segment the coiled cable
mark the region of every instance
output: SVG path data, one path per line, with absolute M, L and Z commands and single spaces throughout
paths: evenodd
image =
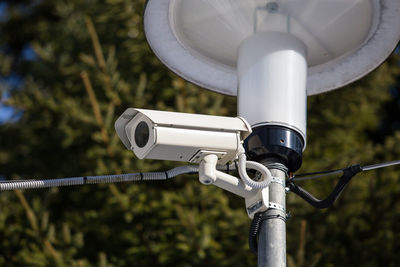
M 243 151 L 243 153 L 239 154 L 239 167 L 238 171 L 241 178 L 245 184 L 254 189 L 261 189 L 265 188 L 269 186 L 272 180 L 272 175 L 268 168 L 263 165 L 260 163 L 252 161 L 248 161 L 246 160 L 246 156 Z M 263 180 L 261 181 L 255 181 L 249 177 L 247 173 L 246 168 L 256 170 L 262 174 Z
M 258 246 L 257 237 L 261 224 L 263 220 L 263 213 L 259 212 L 255 214 L 254 215 L 253 219 L 251 222 L 249 233 L 249 239 L 248 237 L 249 246 L 250 250 L 254 253 L 257 254 L 258 250 Z
M 192 165 L 178 167 L 164 172 L 131 173 L 133 174 L 104 175 L 102 176 L 85 176 L 68 178 L 46 179 L 18 180 L 0 181 L 0 191 L 20 189 L 31 189 L 57 187 L 91 184 L 108 183 L 131 182 L 158 180 L 166 180 L 183 174 L 198 173 L 198 166 Z M 223 170 L 227 168 L 231 170 L 238 170 L 240 176 L 244 182 L 252 188 L 257 189 L 261 189 L 267 187 L 270 183 L 272 179 L 272 176 L 269 170 L 263 165 L 259 163 L 251 161 L 246 161 L 246 157 L 244 153 L 239 155 L 239 166 L 235 163 L 228 166 L 217 166 L 217 170 Z M 247 174 L 246 167 L 260 172 L 264 178 L 263 182 L 258 182 L 251 179 Z

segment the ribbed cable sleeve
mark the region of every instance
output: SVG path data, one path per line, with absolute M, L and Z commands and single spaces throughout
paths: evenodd
M 109 183 L 130 182 L 134 182 L 156 180 L 164 180 L 172 178 L 179 175 L 190 173 L 198 173 L 198 167 L 189 165 L 190 166 L 185 166 L 179 167 L 163 172 L 136 173 L 130 174 L 107 175 L 103 176 L 88 176 L 68 178 L 52 179 L 28 180 L 24 180 L 6 181 L 0 182 L 0 191 L 20 189 L 29 189 L 44 188 L 57 187 L 79 185 L 90 184 Z
M 2 191 L 6 190 L 25 189 L 30 188 L 28 189 L 45 188 L 59 186 L 67 186 L 78 185 L 82 184 L 82 177 L 77 177 L 73 178 L 53 179 L 40 180 L 14 181 L 1 182 L 0 185 L 0 190 Z
M 262 212 L 261 214 L 260 212 L 255 214 L 250 226 L 249 235 L 248 239 L 250 250 L 257 255 L 258 249 L 258 243 L 257 238 L 258 232 L 260 228 L 263 219 L 262 216 Z
M 130 182 L 132 182 L 140 181 L 141 177 L 140 173 L 134 173 L 132 174 L 123 174 L 115 175 L 95 176 L 86 176 L 87 181 L 85 182 L 88 184 L 108 183 Z M 84 180 L 83 180 L 81 184 L 85 184 Z M 80 177 L 84 179 L 86 178 L 84 177 Z
M 239 155 L 239 174 L 244 183 L 248 185 L 250 187 L 254 189 L 260 189 L 268 187 L 272 180 L 272 175 L 268 168 L 261 164 L 257 162 L 251 161 L 247 161 L 244 153 L 243 153 Z M 247 174 L 246 167 L 250 169 L 253 169 L 259 171 L 262 175 L 264 179 L 263 181 L 259 182 L 252 180 Z
M 194 165 L 186 165 L 188 166 L 177 167 L 168 171 L 167 171 L 169 178 L 170 178 L 184 174 L 191 173 L 198 173 L 199 167 Z

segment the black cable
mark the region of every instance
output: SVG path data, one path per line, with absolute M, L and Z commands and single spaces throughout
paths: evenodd
M 297 174 L 290 178 L 288 181 L 301 181 L 315 179 L 320 178 L 331 175 L 340 173 L 344 171 L 346 169 L 335 169 L 337 170 L 333 170 L 316 172 L 309 173 Z M 363 172 L 364 171 L 368 171 L 376 169 L 394 166 L 396 165 L 400 165 L 400 160 L 395 160 L 397 161 L 393 161 L 376 164 L 364 166 L 361 167 Z
M 376 169 L 388 167 L 398 165 L 400 165 L 400 160 L 395 160 L 397 161 L 393 161 L 381 163 L 372 165 L 364 166 L 362 168 L 363 171 L 367 171 Z
M 330 171 L 326 173 L 317 175 L 310 176 L 302 175 L 296 175 L 290 178 L 289 181 L 301 181 L 317 179 L 322 178 L 328 176 L 330 176 L 334 174 L 342 173 L 344 171 L 342 170 L 337 170 L 333 171 Z
M 360 164 L 356 164 L 341 170 L 334 170 L 330 171 L 318 172 L 300 175 L 302 177 L 310 175 L 331 174 L 341 172 L 343 172 L 343 174 L 335 187 L 328 197 L 322 200 L 317 199 L 307 191 L 294 183 L 293 178 L 292 178 L 287 181 L 287 186 L 291 189 L 289 190 L 293 192 L 301 197 L 314 207 L 321 209 L 329 207 L 336 201 L 346 186 L 355 175 L 363 170 Z M 270 219 L 278 218 L 282 219 L 286 221 L 287 218 L 281 218 L 281 215 L 274 215 L 266 216 L 262 213 L 256 213 L 251 223 L 249 232 L 249 236 L 248 240 L 250 249 L 253 253 L 258 254 L 258 242 L 257 238 L 259 230 L 263 221 Z
M 334 189 L 326 199 L 320 200 L 316 198 L 304 189 L 297 185 L 293 181 L 289 181 L 287 185 L 292 193 L 293 192 L 305 200 L 314 207 L 321 209 L 329 207 L 336 201 L 346 186 L 354 176 L 358 173 L 362 171 L 362 167 L 358 164 L 356 164 L 344 169 L 343 170 L 343 174 Z
M 257 254 L 258 249 L 258 245 L 257 238 L 258 233 L 262 220 L 263 222 L 262 214 L 263 213 L 259 212 L 255 214 L 251 223 L 249 233 L 249 238 L 248 238 L 250 250 L 254 253 Z
M 267 215 L 265 212 L 259 212 L 254 215 L 254 216 L 250 226 L 249 235 L 248 242 L 249 240 L 249 246 L 251 251 L 256 254 L 258 253 L 258 233 L 260 229 L 263 222 L 264 221 L 271 219 L 280 219 L 286 222 L 288 218 L 288 217 L 283 216 L 280 214 Z
M 297 174 L 295 175 L 294 178 L 299 177 L 312 176 L 317 175 L 324 174 L 328 175 L 336 173 L 343 171 L 343 169 L 338 169 L 334 170 L 322 171 L 309 173 Z

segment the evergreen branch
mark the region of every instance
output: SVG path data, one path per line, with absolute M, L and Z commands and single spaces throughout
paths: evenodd
M 22 192 L 20 190 L 16 190 L 14 191 L 18 198 L 21 203 L 21 204 L 25 211 L 29 222 L 33 230 L 37 233 L 39 233 L 39 229 L 36 216 L 32 209 L 31 208 Z
M 93 112 L 95 115 L 97 123 L 101 131 L 102 139 L 103 137 L 103 142 L 107 145 L 106 150 L 109 156 L 113 159 L 114 155 L 110 145 L 109 138 L 107 131 L 104 125 L 103 120 L 99 106 L 96 97 L 95 93 L 91 84 L 90 80 L 86 71 L 81 71 L 81 77 L 83 81 L 84 85 L 89 97 L 92 107 Z M 118 200 L 123 208 L 127 208 L 127 205 L 117 187 L 113 184 L 108 184 L 109 188 L 113 194 Z M 117 166 L 115 169 L 116 173 L 120 173 L 121 171 Z
M 108 128 L 113 125 L 113 122 L 115 110 L 115 105 L 114 105 L 111 103 L 110 102 L 107 108 L 107 111 L 105 119 L 105 127 Z
M 104 84 L 106 91 L 109 95 L 111 98 L 113 104 L 118 106 L 121 102 L 119 97 L 114 91 L 112 88 L 111 83 L 111 78 L 106 69 L 106 63 L 100 41 L 99 40 L 95 27 L 90 17 L 89 16 L 85 16 L 85 20 L 88 32 L 90 36 L 92 43 L 94 51 L 98 66 L 99 66 L 101 71 L 102 71 Z
M 101 45 L 99 41 L 99 39 L 93 23 L 90 17 L 89 16 L 85 16 L 85 21 L 92 43 L 97 61 L 99 66 L 101 70 L 105 72 L 105 68 L 106 66 L 105 61 L 102 50 Z
M 144 94 L 144 91 L 147 85 L 148 79 L 147 74 L 144 72 L 142 72 L 139 77 L 139 82 L 135 91 L 136 91 L 135 97 L 137 98 L 135 99 L 142 99 Z
M 105 129 L 104 124 L 99 105 L 94 91 L 87 73 L 86 71 L 82 71 L 81 73 L 81 77 L 88 95 L 92 108 L 97 123 L 100 128 L 102 136 L 104 143 L 109 143 L 109 139 L 106 128 Z
M 305 244 L 307 223 L 305 220 L 301 220 L 300 229 L 299 245 L 299 249 L 297 255 L 297 265 L 298 267 L 302 267 L 304 265 L 305 249 Z
M 24 209 L 29 222 L 37 237 L 41 239 L 42 242 L 44 247 L 54 259 L 56 263 L 57 266 L 64 266 L 62 259 L 60 257 L 59 253 L 52 245 L 48 239 L 42 239 L 40 234 L 40 230 L 37 222 L 37 218 L 34 212 L 27 201 L 23 193 L 19 190 L 14 190 L 15 193 L 20 201 L 22 206 Z
M 54 259 L 56 263 L 57 266 L 64 266 L 62 259 L 60 256 L 59 252 L 56 251 L 56 250 L 50 242 L 49 240 L 44 240 L 43 243 L 44 246 L 49 253 Z

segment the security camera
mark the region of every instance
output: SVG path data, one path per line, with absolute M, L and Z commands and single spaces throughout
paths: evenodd
M 115 128 L 118 135 L 126 148 L 132 150 L 137 157 L 141 159 L 153 159 L 179 161 L 198 163 L 205 155 L 214 154 L 218 156 L 218 164 L 225 164 L 237 157 L 242 142 L 251 132 L 251 127 L 243 118 L 237 117 L 228 117 L 205 115 L 160 111 L 152 110 L 129 108 L 119 117 L 115 124 Z

